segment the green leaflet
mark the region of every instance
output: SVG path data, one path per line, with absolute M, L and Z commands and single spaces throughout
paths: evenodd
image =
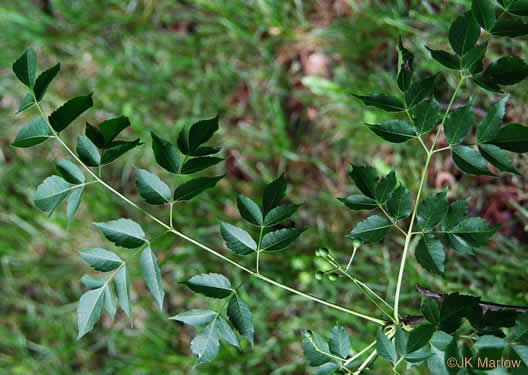
M 488 81 L 496 85 L 512 85 L 522 81 L 528 76 L 528 64 L 520 58 L 515 56 L 504 56 L 489 65 L 483 75 L 486 81 Z
M 483 59 L 487 50 L 488 42 L 487 41 L 480 44 L 481 45 L 476 45 L 471 49 L 462 57 L 461 64 L 461 68 L 468 72 L 474 74 L 479 73 L 484 69 L 483 63 Z
M 31 88 L 33 87 L 35 80 L 37 63 L 37 59 L 36 52 L 32 48 L 28 48 L 23 54 L 20 58 L 15 61 L 12 66 L 13 71 L 19 80 L 25 85 Z
M 422 201 L 419 205 L 417 213 L 419 227 L 425 231 L 432 229 L 435 225 L 439 224 L 448 212 L 448 208 L 447 193 L 444 191 L 428 197 Z
M 123 264 L 123 261 L 114 253 L 104 249 L 98 248 L 93 248 L 85 250 L 79 252 L 84 261 L 96 271 L 104 272 L 108 272 L 116 269 Z
M 319 367 L 319 368 L 316 373 L 316 375 L 331 375 L 335 373 L 335 372 L 339 367 L 338 365 L 332 362 L 328 362 Z
M 482 144 L 478 146 L 478 147 L 481 154 L 488 162 L 498 169 L 505 172 L 509 172 L 521 176 L 520 172 L 515 168 L 511 159 L 502 149 L 497 146 L 490 144 Z
M 153 132 L 151 132 L 152 140 L 152 147 L 155 158 L 158 164 L 167 171 L 175 174 L 179 174 L 180 164 L 180 156 L 178 151 L 176 147 L 169 142 L 159 137 Z
M 195 197 L 204 191 L 213 187 L 225 176 L 218 176 L 216 177 L 202 177 L 190 180 L 180 185 L 175 189 L 173 197 L 174 201 L 182 201 L 189 200 Z
M 60 63 L 59 63 L 40 74 L 35 83 L 33 90 L 37 101 L 40 102 L 44 96 L 50 83 L 51 83 L 60 70 Z
M 494 234 L 498 228 L 498 226 L 490 226 L 484 219 L 480 218 L 469 218 L 464 220 L 449 230 L 449 233 L 456 234 L 464 239 L 473 246 L 481 246 L 486 244 L 491 238 Z
M 392 192 L 395 188 L 397 184 L 396 174 L 393 169 L 391 172 L 381 179 L 381 181 L 377 184 L 375 192 L 375 198 L 378 203 L 382 204 L 386 202 Z
M 457 109 L 450 114 L 447 119 L 444 125 L 444 133 L 447 140 L 450 145 L 456 144 L 462 142 L 465 137 L 469 134 L 475 122 L 475 117 L 472 111 L 472 101 L 470 100 L 468 104 L 463 107 Z
M 449 233 L 447 235 L 448 245 L 458 252 L 462 254 L 469 255 L 475 255 L 473 248 L 465 239 L 460 236 Z
M 449 30 L 449 41 L 454 51 L 460 56 L 464 55 L 468 51 L 476 44 L 480 36 L 480 27 L 472 12 L 467 12 L 463 15 L 458 17 L 452 24 Z
M 218 327 L 218 321 L 219 320 L 215 319 L 205 327 L 203 331 L 194 338 L 191 343 L 191 349 L 192 353 L 198 356 L 198 360 L 196 361 L 195 366 L 197 366 L 200 364 L 208 362 L 216 358 L 220 345 L 219 341 L 220 335 Z
M 219 315 L 217 319 L 218 325 L 218 327 L 221 338 L 230 344 L 236 347 L 237 348 L 239 348 L 239 343 L 235 333 L 234 332 L 228 323 L 220 316 Z
M 262 238 L 261 251 L 271 252 L 276 251 L 284 250 L 286 248 L 298 238 L 300 234 L 307 229 L 288 228 L 284 228 L 286 229 L 281 229 L 268 233 Z
M 84 96 L 80 96 L 69 100 L 64 104 L 52 113 L 49 117 L 49 121 L 51 125 L 55 131 L 59 132 L 63 130 L 68 126 L 79 116 L 88 109 L 93 106 L 92 93 L 88 94 L 90 95 Z
M 145 235 L 140 225 L 133 220 L 120 218 L 122 219 L 105 222 L 93 223 L 97 228 L 102 231 L 106 238 L 114 243 L 115 245 L 127 248 L 136 248 L 143 245 L 147 242 Z
M 413 112 L 413 125 L 415 129 L 418 134 L 424 134 L 432 130 L 442 119 L 442 114 L 438 103 L 434 98 L 431 100 L 422 102 L 414 107 Z
M 100 287 L 104 285 L 105 281 L 103 278 L 96 276 L 88 274 L 83 276 L 80 280 L 87 288 L 91 289 L 95 289 Z
M 32 147 L 41 143 L 54 136 L 53 135 L 48 125 L 43 117 L 38 117 L 25 126 L 21 129 L 12 145 L 16 147 L 23 148 L 27 148 Z
M 227 309 L 227 314 L 231 322 L 236 329 L 239 333 L 247 338 L 253 347 L 254 341 L 254 328 L 252 314 L 249 307 L 243 299 L 236 293 L 231 297 Z
M 223 238 L 226 243 L 226 246 L 236 254 L 241 255 L 247 255 L 257 250 L 257 244 L 250 235 L 249 233 L 242 229 L 227 223 L 220 221 L 221 234 Z
M 192 174 L 201 171 L 219 163 L 223 161 L 223 158 L 213 157 L 209 157 L 197 157 L 187 161 L 183 166 L 181 172 L 183 174 Z
M 332 330 L 331 335 L 329 341 L 329 348 L 332 353 L 344 359 L 346 359 L 351 349 L 350 340 L 348 335 L 345 329 L 337 323 L 335 327 Z
M 93 144 L 99 148 L 104 148 L 105 144 L 105 142 L 104 138 L 102 134 L 97 127 L 91 125 L 87 122 L 86 124 L 85 133 L 88 138 Z
M 258 205 L 254 201 L 247 197 L 239 194 L 237 196 L 237 207 L 242 217 L 243 218 L 250 223 L 259 226 L 263 224 L 263 216 L 261 211 Z
M 357 224 L 353 231 L 346 237 L 350 237 L 354 239 L 359 239 L 362 243 L 367 244 L 382 241 L 392 224 L 386 219 L 377 215 L 373 215 Z
M 337 198 L 342 202 L 349 208 L 356 211 L 365 210 L 370 210 L 378 207 L 378 203 L 373 199 L 363 195 L 351 195 L 345 198 Z
M 283 173 L 280 177 L 273 181 L 265 187 L 263 197 L 263 214 L 266 215 L 272 209 L 278 206 L 281 202 L 285 195 L 286 190 L 287 186 L 284 175 Z
M 401 356 L 406 354 L 407 352 L 408 335 L 400 325 L 398 325 L 394 338 L 395 349 L 396 349 L 397 354 Z
M 50 176 L 43 181 L 38 187 L 36 192 L 32 199 L 37 208 L 51 216 L 54 211 L 69 195 L 74 186 L 58 176 Z
M 117 312 L 117 307 L 115 297 L 112 286 L 111 284 L 107 284 L 104 297 L 103 306 L 104 308 L 110 316 L 113 321 Z
M 421 80 L 416 82 L 410 86 L 409 90 L 405 93 L 405 101 L 407 105 L 407 108 L 411 109 L 425 99 L 433 94 L 433 92 L 437 75 L 432 76 Z
M 195 310 L 193 309 L 169 318 L 172 320 L 176 320 L 189 325 L 196 327 L 200 327 L 208 324 L 219 314 L 215 311 L 211 310 Z
M 142 144 L 139 138 L 133 141 L 115 141 L 111 143 L 108 147 L 104 149 L 104 152 L 101 159 L 101 164 L 103 165 L 108 164 L 114 161 L 121 156 L 138 146 L 142 145 Z
M 297 210 L 302 204 L 286 204 L 274 208 L 269 211 L 264 218 L 264 226 L 271 226 L 276 225 L 290 218 Z
M 413 203 L 409 192 L 405 186 L 400 185 L 396 191 L 392 192 L 387 202 L 387 208 L 389 213 L 394 220 L 398 221 L 409 217 L 412 211 L 412 207 Z
M 377 182 L 379 177 L 376 169 L 370 166 L 363 166 L 351 165 L 352 169 L 349 173 L 349 175 L 352 179 L 360 191 L 367 196 L 374 199 L 374 195 L 376 188 Z
M 380 137 L 389 142 L 394 143 L 401 143 L 406 141 L 412 138 L 416 137 L 416 133 L 413 127 L 406 122 L 401 120 L 390 120 L 377 124 L 366 124 L 371 131 Z
M 18 114 L 30 108 L 35 104 L 35 100 L 33 95 L 31 93 L 27 93 L 22 100 L 19 106 L 17 113 Z
M 504 115 L 505 111 L 506 104 L 509 98 L 509 95 L 507 95 L 498 102 L 490 109 L 486 115 L 482 120 L 477 129 L 477 143 L 485 143 L 491 141 L 497 137 L 499 133 Z
M 509 123 L 500 129 L 497 135 L 490 143 L 494 144 L 502 149 L 518 153 L 523 153 L 528 152 L 528 126 L 523 125 L 518 123 Z
M 470 147 L 466 146 L 457 145 L 451 147 L 453 160 L 459 169 L 468 174 L 480 176 L 481 175 L 496 176 L 488 170 L 486 161 L 479 152 Z
M 89 138 L 81 135 L 77 139 L 76 151 L 81 161 L 88 166 L 94 167 L 98 166 L 101 162 L 101 157 L 95 145 L 91 142 Z
M 79 207 L 84 189 L 84 185 L 73 189 L 71 194 L 68 199 L 67 204 L 67 208 L 68 228 L 73 218 Z
M 469 210 L 468 205 L 470 197 L 462 200 L 457 200 L 450 204 L 447 215 L 444 218 L 442 224 L 442 228 L 445 232 L 451 229 L 456 225 L 462 221 L 467 215 Z
M 405 110 L 404 103 L 399 99 L 391 95 L 383 94 L 372 94 L 367 96 L 353 95 L 357 98 L 362 101 L 365 105 L 375 107 L 390 112 L 401 112 Z
M 190 152 L 189 156 L 204 156 L 218 153 L 222 148 L 223 147 L 213 146 L 201 146 Z
M 148 245 L 142 252 L 140 258 L 140 265 L 143 277 L 151 293 L 157 302 L 161 311 L 163 307 L 164 294 L 164 290 L 161 275 L 161 273 L 156 256 Z
M 444 275 L 446 258 L 442 243 L 434 235 L 426 234 L 421 237 L 415 251 L 415 255 L 418 263 L 428 271 L 435 274 Z
M 411 83 L 413 72 L 414 74 L 414 55 L 408 50 L 404 46 L 400 37 L 398 45 L 398 55 L 399 57 L 398 66 L 397 83 L 401 91 L 403 92 L 407 91 Z
M 77 339 L 79 339 L 89 332 L 100 317 L 107 285 L 103 285 L 102 287 L 88 291 L 81 296 L 77 309 L 78 325 L 78 335 Z
M 397 362 L 397 356 L 396 351 L 394 346 L 387 336 L 383 332 L 381 329 L 378 329 L 376 337 L 376 350 L 379 355 L 383 358 L 392 362 Z
M 528 35 L 528 24 L 524 23 L 521 19 L 507 19 L 503 20 L 498 20 L 495 24 L 491 31 L 492 35 L 500 37 L 517 37 L 524 36 Z
M 490 1 L 486 0 L 472 0 L 472 12 L 475 18 L 482 28 L 489 31 L 492 29 L 496 22 L 495 8 Z
M 309 365 L 312 366 L 319 366 L 325 364 L 333 359 L 328 355 L 330 352 L 328 344 L 320 335 L 314 332 L 307 331 L 303 340 L 303 351 Z
M 430 53 L 432 58 L 445 67 L 456 70 L 460 69 L 460 61 L 459 57 L 450 53 L 446 51 L 440 50 L 434 50 L 426 47 Z
M 178 146 L 181 152 L 186 155 L 196 154 L 196 152 L 199 148 L 199 146 L 208 141 L 219 128 L 218 124 L 219 118 L 218 116 L 211 119 L 199 121 L 191 126 L 189 127 L 185 127 L 180 133 L 178 139 Z
M 171 198 L 171 191 L 168 185 L 155 175 L 145 170 L 136 167 L 136 188 L 139 194 L 147 203 L 155 205 L 162 205 L 170 202 Z
M 125 129 L 130 126 L 130 122 L 128 118 L 124 116 L 106 120 L 99 124 L 99 131 L 103 138 L 104 143 L 103 144 L 103 148 L 108 148 L 111 144 L 114 139 Z
M 86 181 L 85 177 L 79 168 L 73 163 L 67 160 L 63 160 L 56 164 L 56 169 L 58 174 L 64 179 L 68 182 L 72 184 L 82 184 Z
M 226 277 L 220 274 L 212 273 L 207 274 L 201 274 L 193 277 L 187 281 L 183 283 L 189 287 L 193 291 L 204 295 L 208 297 L 221 299 L 229 296 L 234 292 L 229 281 Z
M 426 324 L 422 324 L 416 327 L 409 333 L 407 347 L 407 352 L 410 353 L 414 352 L 420 349 L 429 343 L 435 331 L 435 326 L 427 323 Z
M 125 264 L 115 273 L 113 280 L 115 285 L 117 298 L 120 306 L 123 310 L 127 316 L 129 320 L 132 328 L 133 323 L 132 316 L 130 300 L 130 278 L 128 270 Z

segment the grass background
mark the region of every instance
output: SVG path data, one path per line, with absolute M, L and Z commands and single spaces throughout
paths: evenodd
M 395 48 L 399 34 L 415 53 L 420 76 L 442 69 L 429 58 L 424 47 L 447 48 L 447 31 L 450 23 L 469 1 L 329 1 L 275 1 L 267 0 L 185 1 L 153 0 L 35 1 L 0 1 L 1 50 L 0 61 L 0 286 L 0 372 L 8 374 L 179 374 L 189 372 L 194 362 L 189 347 L 194 331 L 166 318 L 190 308 L 207 308 L 213 301 L 193 295 L 177 282 L 202 272 L 222 272 L 238 285 L 246 276 L 179 239 L 161 236 L 152 246 L 160 259 L 167 296 L 164 311 L 159 313 L 141 278 L 138 267 L 132 266 L 134 328 L 130 328 L 121 312 L 113 323 L 105 316 L 90 335 L 76 342 L 76 304 L 83 291 L 78 279 L 89 271 L 76 252 L 87 247 L 111 247 L 90 223 L 126 217 L 139 220 L 152 238 L 160 229 L 98 186 L 90 186 L 74 222 L 68 231 L 63 208 L 50 219 L 32 207 L 31 197 L 37 185 L 52 172 L 54 163 L 67 155 L 50 141 L 31 151 L 9 147 L 19 128 L 36 114 L 33 110 L 14 116 L 24 92 L 9 67 L 28 45 L 37 50 L 41 68 L 61 61 L 61 74 L 48 92 L 44 105 L 48 113 L 71 97 L 94 91 L 95 108 L 63 133 L 71 146 L 86 120 L 95 123 L 124 113 L 133 124 L 126 137 L 140 136 L 146 144 L 103 170 L 105 181 L 137 201 L 132 170 L 134 164 L 155 172 L 174 187 L 178 180 L 162 172 L 153 162 L 149 130 L 174 141 L 182 125 L 221 113 L 221 131 L 212 141 L 223 146 L 226 177 L 215 190 L 175 209 L 175 224 L 184 232 L 217 249 L 223 249 L 217 219 L 241 225 L 234 203 L 235 191 L 258 199 L 264 185 L 284 171 L 290 184 L 287 196 L 294 202 L 305 202 L 295 222 L 311 227 L 293 249 L 276 256 L 263 256 L 262 273 L 358 311 L 376 312 L 348 281 L 315 281 L 314 272 L 325 267 L 312 255 L 319 246 L 328 246 L 345 263 L 351 251 L 351 242 L 344 237 L 363 216 L 348 211 L 334 198 L 355 191 L 346 175 L 350 162 L 373 164 L 383 173 L 393 166 L 414 192 L 425 156 L 419 144 L 383 145 L 360 124 L 384 120 L 387 115 L 362 107 L 346 93 L 382 92 L 397 93 L 394 77 L 397 59 Z M 443 292 L 459 290 L 499 303 L 528 305 L 526 290 L 526 218 L 508 203 L 511 199 L 526 207 L 526 179 L 508 176 L 493 180 L 459 175 L 446 154 L 435 159 L 426 192 L 431 193 L 446 177 L 451 187 L 450 198 L 472 196 L 471 213 L 504 224 L 503 229 L 478 257 L 464 257 L 450 252 L 445 280 L 429 275 L 410 257 L 403 285 L 402 311 L 415 314 L 421 303 L 413 288 L 415 282 Z M 200 374 L 308 374 L 301 347 L 302 329 L 314 329 L 326 337 L 337 319 L 350 333 L 355 351 L 372 340 L 376 327 L 251 280 L 242 291 L 252 310 L 256 326 L 256 344 L 253 349 L 244 341 L 241 351 L 223 346 L 217 360 L 193 371 Z M 395 230 L 380 244 L 361 248 L 351 270 L 392 302 L 403 241 Z M 512 120 L 525 120 L 527 89 L 521 84 L 513 93 L 507 115 Z M 491 46 L 491 60 L 502 53 L 527 55 L 527 43 L 498 40 Z M 496 97 L 470 85 L 458 102 L 477 94 L 476 109 L 483 112 Z M 435 97 L 445 104 L 454 82 L 453 75 L 443 74 Z M 332 85 L 308 84 L 305 77 L 316 75 L 329 79 Z M 526 157 L 515 159 L 524 176 L 528 171 Z M 389 371 L 380 360 L 372 373 L 385 375 Z M 168 216 L 166 207 L 151 209 L 159 218 Z M 131 252 L 114 248 L 125 258 Z M 427 373 L 425 369 L 412 369 L 410 373 Z M 241 260 L 252 267 L 252 260 Z

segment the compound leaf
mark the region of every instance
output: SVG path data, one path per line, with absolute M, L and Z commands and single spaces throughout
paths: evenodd
M 499 132 L 505 112 L 506 104 L 509 98 L 509 95 L 507 95 L 493 106 L 482 120 L 477 129 L 477 143 L 485 143 L 490 141 L 496 138 Z
M 395 188 L 397 184 L 396 174 L 394 170 L 393 170 L 379 181 L 376 187 L 375 194 L 376 201 L 381 204 L 385 203 Z
M 375 168 L 368 166 L 363 166 L 351 165 L 352 167 L 351 172 L 350 170 L 349 175 L 352 179 L 360 191 L 367 196 L 373 199 L 376 187 L 379 176 Z
M 398 189 L 392 192 L 387 202 L 388 211 L 392 218 L 397 221 L 407 218 L 411 214 L 412 210 L 412 201 L 411 196 L 407 188 L 401 185 Z
M 239 348 L 239 343 L 235 333 L 234 332 L 228 323 L 220 316 L 219 315 L 217 319 L 218 321 L 218 327 L 220 335 L 225 341 L 234 346 L 238 348 Z
M 110 143 L 104 151 L 101 161 L 102 165 L 108 164 L 114 161 L 129 151 L 142 144 L 139 138 L 133 141 L 115 141 Z
M 517 153 L 523 153 L 528 152 L 528 126 L 518 123 L 509 123 L 500 129 L 497 135 L 490 143 L 494 144 L 502 149 L 510 151 Z
M 290 218 L 297 210 L 302 204 L 286 204 L 274 208 L 269 211 L 264 218 L 263 224 L 266 226 L 272 226 L 280 223 Z
M 187 161 L 183 166 L 181 172 L 183 174 L 190 174 L 195 173 L 210 167 L 219 163 L 223 161 L 223 158 L 213 157 L 197 157 Z
M 481 154 L 488 162 L 498 169 L 505 172 L 509 172 L 520 176 L 520 172 L 515 168 L 511 159 L 502 149 L 497 146 L 490 144 L 482 144 L 478 146 L 478 147 Z
M 198 356 L 198 360 L 196 361 L 195 366 L 204 363 L 211 361 L 216 357 L 220 346 L 219 339 L 220 338 L 219 334 L 218 323 L 217 319 L 215 319 L 205 327 L 203 331 L 194 338 L 191 343 L 191 349 L 192 353 Z
M 412 84 L 408 90 L 405 95 L 405 100 L 408 108 L 411 108 L 418 104 L 425 99 L 433 94 L 433 91 L 437 75 L 432 76 L 421 80 Z
M 442 115 L 438 102 L 434 98 L 431 100 L 422 102 L 414 107 L 413 114 L 413 125 L 415 129 L 418 134 L 424 134 L 430 131 L 441 121 Z
M 444 191 L 428 197 L 421 202 L 418 208 L 417 214 L 418 218 L 418 224 L 424 231 L 432 229 L 436 225 L 441 222 L 446 215 L 449 207 L 447 197 L 447 193 Z
M 121 116 L 116 118 L 106 120 L 99 124 L 99 131 L 103 137 L 104 142 L 103 147 L 108 148 L 111 144 L 114 139 L 125 129 L 130 126 L 130 122 L 128 118 L 124 116 Z
M 370 210 L 378 207 L 378 203 L 373 199 L 363 195 L 351 195 L 347 197 L 343 198 L 337 198 L 342 202 L 349 208 L 355 211 L 366 210 Z

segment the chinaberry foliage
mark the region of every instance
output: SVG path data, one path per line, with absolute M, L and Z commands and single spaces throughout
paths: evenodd
M 486 51 L 495 38 L 514 38 L 528 35 L 528 26 L 523 17 L 528 16 L 528 2 L 521 0 L 498 0 L 498 6 L 491 0 L 474 0 L 471 10 L 460 14 L 450 26 L 448 38 L 452 51 L 429 49 L 431 57 L 447 70 L 424 78 L 415 74 L 413 53 L 398 42 L 399 59 L 396 80 L 400 96 L 381 93 L 354 96 L 365 104 L 394 114 L 394 120 L 366 125 L 375 135 L 391 143 L 414 141 L 425 150 L 424 168 L 418 190 L 411 193 L 394 169 L 384 176 L 370 165 L 352 165 L 349 175 L 359 192 L 339 199 L 350 210 L 378 212 L 357 224 L 348 235 L 354 251 L 346 267 L 326 249 L 317 250 L 316 255 L 327 261 L 331 269 L 316 274 L 318 280 L 325 275 L 334 280 L 340 276 L 353 282 L 376 307 L 381 318 L 368 315 L 310 295 L 260 274 L 261 253 L 270 256 L 291 246 L 305 229 L 286 224 L 302 204 L 284 203 L 287 186 L 284 174 L 266 186 L 260 199 L 236 194 L 236 204 L 241 217 L 247 224 L 244 228 L 224 221 L 219 221 L 219 232 L 235 259 L 253 258 L 253 269 L 179 232 L 173 225 L 173 210 L 175 205 L 184 203 L 215 187 L 224 176 L 196 175 L 223 161 L 218 155 L 222 148 L 208 143 L 219 127 L 219 117 L 203 120 L 183 128 L 173 141 L 152 132 L 150 142 L 155 159 L 164 174 L 161 179 L 154 171 L 135 168 L 136 191 L 146 204 L 168 207 L 168 222 L 157 218 L 103 181 L 101 173 L 103 167 L 144 144 L 140 139 L 128 139 L 120 134 L 132 125 L 127 117 L 112 118 L 95 125 L 87 123 L 72 149 L 61 138 L 60 134 L 93 105 L 92 93 L 71 99 L 46 117 L 40 103 L 60 69 L 58 64 L 38 74 L 36 52 L 29 48 L 13 65 L 13 71 L 28 90 L 20 105 L 19 112 L 36 108 L 36 117 L 21 129 L 13 143 L 15 147 L 30 148 L 51 139 L 63 146 L 69 157 L 56 163 L 56 174 L 46 178 L 36 189 L 33 200 L 36 207 L 51 216 L 65 200 L 68 223 L 73 219 L 88 185 L 99 184 L 161 226 L 165 234 L 177 235 L 256 279 L 337 310 L 357 316 L 379 326 L 371 345 L 354 352 L 346 329 L 337 323 L 328 336 L 307 330 L 302 341 L 307 365 L 318 367 L 317 374 L 358 374 L 369 368 L 377 357 L 391 362 L 395 370 L 403 362 L 409 367 L 428 366 L 432 374 L 458 374 L 460 369 L 446 365 L 447 357 L 508 358 L 528 363 L 528 319 L 526 309 L 485 303 L 477 297 L 455 293 L 432 299 L 426 293 L 419 316 L 409 316 L 401 312 L 399 304 L 405 266 L 413 249 L 416 263 L 431 273 L 443 278 L 447 261 L 446 250 L 453 249 L 458 256 L 475 256 L 478 248 L 487 244 L 497 229 L 478 217 L 468 217 L 468 198 L 449 202 L 446 189 L 426 196 L 427 171 L 431 160 L 438 152 L 449 151 L 456 166 L 465 174 L 493 176 L 500 172 L 519 174 L 509 154 L 528 152 L 528 127 L 519 123 L 502 124 L 509 96 L 502 91 L 528 77 L 528 64 L 517 56 L 503 56 L 491 62 L 486 59 Z M 133 325 L 129 263 L 138 261 L 145 282 L 159 308 L 163 311 L 165 291 L 160 267 L 152 240 L 139 223 L 125 217 L 93 223 L 107 240 L 107 249 L 93 247 L 78 252 L 92 272 L 81 277 L 86 290 L 78 303 L 78 339 L 90 332 L 104 310 L 113 320 L 119 307 Z M 214 360 L 222 342 L 238 347 L 241 338 L 254 345 L 255 330 L 250 306 L 245 302 L 242 290 L 244 283 L 234 286 L 224 275 L 206 272 L 181 283 L 197 294 L 225 302 L 217 308 L 183 311 L 169 318 L 195 328 L 197 332 L 190 349 L 197 357 L 196 365 Z M 382 241 L 391 230 L 405 238 L 393 303 L 389 303 L 352 274 L 352 259 L 360 247 Z M 484 90 L 500 95 L 479 122 L 471 109 L 477 98 L 468 98 L 465 103 L 452 110 L 456 97 L 467 82 L 473 82 Z M 456 74 L 458 83 L 444 112 L 434 96 L 435 86 L 445 73 Z M 436 148 L 441 133 L 449 146 Z M 434 133 L 432 144 L 427 145 L 422 137 Z

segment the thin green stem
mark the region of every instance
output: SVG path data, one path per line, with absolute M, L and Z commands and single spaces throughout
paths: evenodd
M 356 359 L 360 357 L 366 352 L 370 349 L 376 344 L 376 340 L 375 340 L 359 352 L 354 355 L 345 361 L 343 365 L 345 366 L 352 362 Z
M 312 301 L 326 306 L 373 322 L 382 326 L 386 324 L 386 321 L 331 303 L 288 286 L 271 279 L 255 272 L 233 260 L 180 232 L 148 212 L 106 183 L 78 158 L 78 157 L 66 144 L 58 135 L 49 122 L 37 100 L 34 101 L 41 115 L 47 123 L 53 135 L 57 140 L 76 161 L 80 165 L 99 183 L 108 190 L 115 195 L 170 232 L 210 253 L 241 270 L 263 281 L 287 291 L 305 298 Z
M 350 258 L 346 267 L 347 272 L 350 267 L 354 258 L 358 248 L 356 247 L 354 247 L 353 252 Z
M 379 202 L 378 205 L 378 206 L 388 219 L 390 220 L 394 227 L 396 227 L 399 231 L 405 235 L 406 235 L 406 233 L 393 219 L 383 207 Z
M 169 222 L 170 228 L 173 228 L 173 207 L 175 202 L 173 201 L 172 200 L 169 204 L 169 210 L 170 208 L 169 217 Z
M 258 275 L 259 273 L 260 256 L 261 250 L 262 238 L 263 234 L 264 226 L 260 226 L 260 232 L 257 247 L 256 266 L 256 271 Z
M 404 271 L 412 236 L 414 223 L 416 218 L 422 192 L 425 184 L 428 168 L 432 157 L 434 153 L 434 149 L 441 131 L 456 97 L 458 92 L 466 77 L 461 74 L 461 78 L 452 96 L 436 135 L 430 150 L 428 150 L 427 156 L 421 179 L 419 186 L 415 204 L 405 241 L 404 248 L 400 265 L 395 295 L 394 310 L 394 317 L 398 323 L 399 321 L 399 307 L 401 287 L 403 279 Z
M 431 152 L 435 153 L 447 150 L 451 148 L 450 146 L 446 147 L 445 147 L 434 150 Z

